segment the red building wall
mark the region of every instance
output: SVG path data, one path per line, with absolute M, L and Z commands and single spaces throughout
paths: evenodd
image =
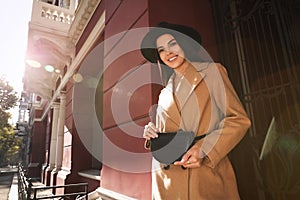
M 130 1 L 105 1 L 106 13 L 105 42 L 104 53 L 105 57 L 104 62 L 105 69 L 103 83 L 103 122 L 104 136 L 109 142 L 104 141 L 103 148 L 103 165 L 101 173 L 101 186 L 116 192 L 139 199 L 151 199 L 151 176 L 150 172 L 151 162 L 151 157 L 147 153 L 143 147 L 144 143 L 142 136 L 143 125 L 149 121 L 148 112 L 153 102 L 151 97 L 152 89 L 151 85 L 145 85 L 142 89 L 129 92 L 126 87 L 131 78 L 131 72 L 139 68 L 138 66 L 142 65 L 144 61 L 137 48 L 119 55 L 114 54 L 123 50 L 126 45 L 136 42 L 138 45 L 141 38 L 134 38 L 135 41 L 125 35 L 124 31 L 131 29 L 147 26 L 148 20 L 147 7 L 149 3 L 145 0 L 134 0 Z M 121 34 L 122 40 L 110 41 L 115 34 Z M 152 73 L 142 74 L 150 80 Z M 133 154 L 146 154 L 144 156 L 137 158 Z M 120 154 L 117 152 L 112 153 L 112 148 L 119 150 Z M 115 115 L 114 110 L 117 110 L 117 118 Z M 106 145 L 111 141 L 111 147 Z M 126 97 L 129 103 L 125 101 Z M 147 169 L 143 171 L 142 168 Z
M 34 128 L 30 136 L 29 135 L 31 141 L 29 153 L 30 153 L 28 168 L 28 172 L 27 176 L 30 177 L 40 177 L 41 175 L 41 171 L 43 163 L 44 165 L 45 155 L 45 145 L 47 129 L 47 118 L 43 119 L 45 120 L 34 122 Z M 38 117 L 41 116 L 42 110 L 38 110 L 34 111 L 37 112 L 34 114 Z
M 46 173 L 46 168 L 47 168 L 49 163 L 50 145 L 51 140 L 52 124 L 53 113 L 52 110 L 48 113 L 47 118 L 46 129 L 45 146 L 45 159 L 42 167 L 41 176 L 41 182 L 45 184 L 45 185 L 49 185 L 50 183 L 50 178 L 48 173 Z
M 207 50 L 211 57 L 215 60 L 219 60 L 217 45 L 215 28 L 212 10 L 209 0 L 173 0 L 166 0 L 162 1 L 158 0 L 149 0 L 149 6 L 148 10 L 149 14 L 149 26 L 155 26 L 158 22 L 163 21 L 171 22 L 175 23 L 188 25 L 193 27 L 200 32 L 202 39 L 202 46 Z

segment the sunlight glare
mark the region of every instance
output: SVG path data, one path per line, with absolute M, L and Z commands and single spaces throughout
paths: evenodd
M 1 44 L 0 49 L 0 76 L 4 77 L 14 89 L 17 93 L 17 96 L 20 97 L 21 92 L 23 89 L 23 85 L 22 80 L 25 68 L 25 55 L 27 44 L 28 32 L 28 28 L 31 15 L 32 4 L 32 0 L 28 1 L 6 1 L 5 6 L 0 7 L 0 18 L 8 20 L 1 20 L 1 24 L 0 41 Z M 17 106 L 9 112 L 13 115 L 10 123 L 15 123 L 18 119 L 18 106 Z M 12 13 L 17 13 L 13 16 Z

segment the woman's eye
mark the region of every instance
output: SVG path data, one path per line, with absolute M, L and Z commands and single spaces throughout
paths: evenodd
M 164 49 L 160 48 L 162 49 L 158 49 L 158 53 L 160 53 L 164 51 Z
M 178 42 L 174 41 L 169 44 L 170 46 L 171 47 L 177 45 L 177 43 Z

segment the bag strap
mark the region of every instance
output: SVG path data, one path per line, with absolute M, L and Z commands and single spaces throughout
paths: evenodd
M 197 136 L 195 137 L 193 142 L 199 141 L 200 140 L 207 136 L 209 134 L 202 134 L 204 135 Z

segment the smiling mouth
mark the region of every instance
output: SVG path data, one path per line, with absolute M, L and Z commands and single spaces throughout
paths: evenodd
M 178 56 L 174 56 L 168 59 L 169 63 L 170 62 L 174 61 L 177 57 Z

